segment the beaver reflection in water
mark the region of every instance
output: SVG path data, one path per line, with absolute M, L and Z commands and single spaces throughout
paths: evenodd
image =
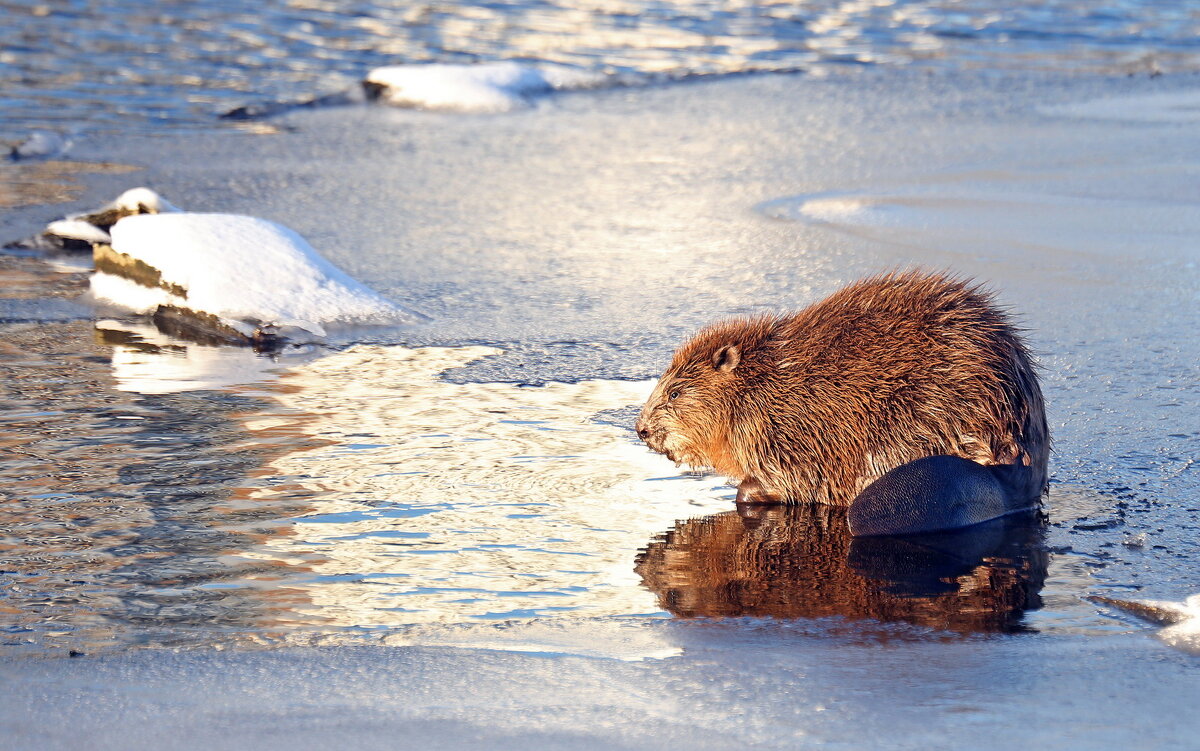
M 849 507 L 848 523 L 854 535 L 900 534 L 963 527 L 1036 506 L 1046 488 L 1049 438 L 1042 396 L 1031 358 L 1014 325 L 984 288 L 943 275 L 914 271 L 877 276 L 858 282 L 797 313 L 727 321 L 706 328 L 679 349 L 640 414 L 636 430 L 650 448 L 679 463 L 713 469 L 737 482 L 739 501 L 778 503 L 819 503 Z
M 901 621 L 953 633 L 1024 631 L 1023 614 L 1038 607 L 1048 561 L 1040 522 L 1021 519 L 998 519 L 962 530 L 900 537 L 852 537 L 847 529 L 845 507 L 814 505 L 743 505 L 734 511 L 678 522 L 672 529 L 650 543 L 637 559 L 637 572 L 664 609 L 679 617 L 737 617 L 812 618 L 837 616 L 851 620 Z

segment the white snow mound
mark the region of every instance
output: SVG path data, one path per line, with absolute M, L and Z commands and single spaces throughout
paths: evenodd
M 122 214 L 159 213 L 181 212 L 181 210 L 152 190 L 143 187 L 126 190 L 113 201 L 94 211 L 74 214 L 48 224 L 42 234 L 54 237 L 79 240 L 91 243 L 110 243 L 110 233 L 96 223 L 107 225 L 112 220 L 105 215 L 115 211 Z
M 530 97 L 554 91 L 597 87 L 607 79 L 604 75 L 567 67 L 547 64 L 534 65 L 511 62 L 499 62 L 476 65 L 444 64 L 420 64 L 383 67 L 371 71 L 366 78 L 366 82 L 381 86 L 380 98 L 389 104 L 426 109 L 479 113 L 505 112 L 528 105 Z
M 248 216 L 194 213 L 140 214 L 123 218 L 111 230 L 113 249 L 160 270 L 162 281 L 186 289 L 186 300 L 162 290 L 139 287 L 139 295 L 128 297 L 134 283 L 108 274 L 94 274 L 91 291 L 97 297 L 134 310 L 145 309 L 149 303 L 177 305 L 228 320 L 257 322 L 298 328 L 324 336 L 323 323 L 364 323 L 369 324 L 414 322 L 422 317 L 378 295 L 324 259 L 297 233 L 279 224 Z
M 75 239 L 87 242 L 96 243 L 110 242 L 111 238 L 107 232 L 83 219 L 75 218 L 70 218 L 50 222 L 43 232 L 60 238 Z
M 180 212 L 181 210 L 149 188 L 140 187 L 127 190 L 102 209 L 120 209 L 136 211 L 142 208 L 151 213 L 165 213 Z

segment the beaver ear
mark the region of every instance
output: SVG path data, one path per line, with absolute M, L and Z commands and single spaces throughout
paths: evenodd
M 740 361 L 740 353 L 739 348 L 735 345 L 727 345 L 720 348 L 713 354 L 712 359 L 713 368 L 721 372 L 728 372 L 734 370 Z

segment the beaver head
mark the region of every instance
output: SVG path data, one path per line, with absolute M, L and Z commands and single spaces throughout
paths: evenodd
M 680 348 L 644 406 L 636 424 L 637 433 L 653 451 L 664 454 L 674 462 L 697 468 L 709 467 L 734 479 L 746 474 L 731 450 L 730 439 L 737 430 L 740 413 L 749 406 L 744 399 L 752 382 L 770 364 L 765 362 L 763 344 L 770 336 L 778 321 L 774 316 L 755 319 L 726 321 L 704 329 Z

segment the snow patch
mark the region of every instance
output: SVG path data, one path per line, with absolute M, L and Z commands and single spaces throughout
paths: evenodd
M 1159 638 L 1165 643 L 1175 648 L 1200 655 L 1200 594 L 1189 596 L 1182 602 L 1158 601 L 1146 601 L 1146 605 L 1160 609 L 1173 621 L 1158 633 Z
M 110 241 L 110 235 L 102 229 L 81 218 L 69 218 L 51 222 L 44 230 L 46 234 L 67 239 L 73 239 L 91 243 L 105 243 Z
M 1158 634 L 1159 639 L 1169 646 L 1189 653 L 1200 654 L 1200 594 L 1187 597 L 1183 602 L 1152 600 L 1126 600 L 1104 596 L 1095 596 L 1090 599 L 1103 605 L 1109 606 L 1162 627 Z
M 125 191 L 116 199 L 105 207 L 101 211 L 109 209 L 123 210 L 131 212 L 164 213 L 171 213 L 180 212 L 181 210 L 152 190 L 144 187 L 139 187 Z
M 504 112 L 527 106 L 531 97 L 555 91 L 598 87 L 607 80 L 604 75 L 564 66 L 519 64 L 513 61 L 477 65 L 439 64 L 403 65 L 378 68 L 368 74 L 364 82 L 370 91 L 388 104 L 425 109 L 480 113 Z

